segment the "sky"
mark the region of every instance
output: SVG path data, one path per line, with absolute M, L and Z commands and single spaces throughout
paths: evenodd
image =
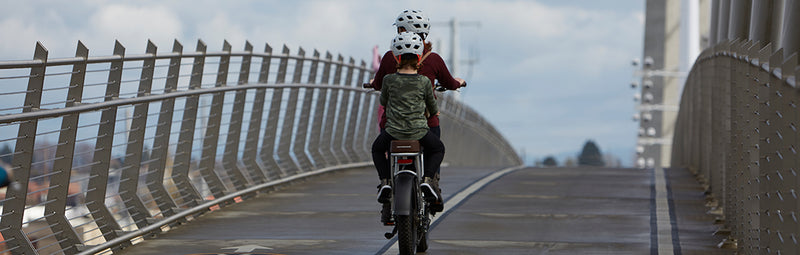
M 396 1 L 352 0 L 234 0 L 230 1 L 190 0 L 161 1 L 157 0 L 77 0 L 65 1 L 43 0 L 0 0 L 0 61 L 31 59 L 37 40 L 48 49 L 50 58 L 73 57 L 78 39 L 89 48 L 91 56 L 111 55 L 115 40 L 119 40 L 130 54 L 143 54 L 149 38 L 159 47 L 159 52 L 170 51 L 173 40 L 178 39 L 188 49 L 192 49 L 199 38 L 208 44 L 209 51 L 220 51 L 224 39 L 240 51 L 247 40 L 260 50 L 266 42 L 276 48 L 286 44 L 294 53 L 299 46 L 308 51 L 315 49 L 371 62 L 373 47 L 377 45 L 380 52 L 386 51 L 395 33 L 394 18 L 405 9 L 421 10 L 431 18 L 432 26 L 429 38 L 437 52 L 449 60 L 450 29 L 447 23 L 454 18 L 467 24 L 459 28 L 460 60 L 474 60 L 472 65 L 461 64 L 457 76 L 467 79 L 468 87 L 461 90 L 461 99 L 494 125 L 529 164 L 552 155 L 561 163 L 568 157 L 577 157 L 587 139 L 594 141 L 603 153 L 613 154 L 625 165 L 632 167 L 638 124 L 631 119 L 635 111 L 634 92 L 629 85 L 634 78 L 630 60 L 641 57 L 643 50 L 644 0 L 517 0 L 418 0 Z

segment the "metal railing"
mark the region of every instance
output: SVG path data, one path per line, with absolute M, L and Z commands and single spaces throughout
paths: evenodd
M 243 51 L 234 51 L 226 41 L 221 52 L 207 52 L 206 44 L 199 40 L 195 51 L 185 52 L 176 40 L 170 53 L 158 53 L 155 45 L 149 41 L 145 55 L 127 55 L 123 46 L 117 41 L 113 56 L 89 57 L 88 50 L 80 41 L 74 58 L 50 59 L 43 45 L 37 44 L 33 61 L 0 61 L 0 162 L 14 173 L 13 181 L 2 201 L 0 254 L 73 254 L 117 251 L 139 240 L 184 223 L 203 213 L 241 201 L 268 187 L 323 172 L 372 164 L 369 149 L 378 132 L 376 116 L 378 92 L 359 88 L 373 74 L 364 64 L 316 51 L 309 57 L 301 47 L 293 56 L 285 45 L 280 53 L 274 53 L 268 44 L 260 54 L 247 42 Z M 521 161 L 506 140 L 475 111 L 447 95 L 440 95 L 443 140 L 448 148 L 445 161 L 452 165 L 489 166 L 521 165 Z
M 798 172 L 800 168 L 800 156 L 798 156 L 800 113 L 797 106 L 800 101 L 798 58 L 796 53 L 785 59 L 783 49 L 773 52 L 773 46 L 751 41 L 734 40 L 721 43 L 704 51 L 698 58 L 688 78 L 683 92 L 673 145 L 672 166 L 686 167 L 696 174 L 710 195 L 708 204 L 723 224 L 720 233 L 731 233 L 721 245 L 738 249 L 743 254 L 798 254 L 800 234 L 798 191 Z

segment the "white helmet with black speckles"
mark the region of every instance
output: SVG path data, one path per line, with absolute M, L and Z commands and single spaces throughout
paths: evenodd
M 415 33 L 420 35 L 423 40 L 426 38 L 429 33 L 430 29 L 430 20 L 422 11 L 418 10 L 406 10 L 399 14 L 394 24 L 398 28 L 403 28 L 407 31 Z
M 420 36 L 415 33 L 406 31 L 400 33 L 392 40 L 392 44 L 391 49 L 394 56 L 399 56 L 410 53 L 418 56 L 422 55 L 424 49 L 424 45 L 422 40 Z

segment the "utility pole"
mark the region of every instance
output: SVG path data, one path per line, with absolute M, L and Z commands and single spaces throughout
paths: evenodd
M 449 68 L 450 66 L 450 71 L 453 76 L 457 76 L 460 70 L 459 66 L 461 62 L 460 63 L 459 50 L 459 26 L 473 26 L 480 27 L 480 21 L 473 21 L 459 22 L 457 18 L 453 17 L 449 22 L 437 23 L 433 23 L 439 25 L 445 25 L 449 26 L 450 30 L 450 49 L 448 63 Z M 470 59 L 468 64 L 473 64 L 476 62 Z

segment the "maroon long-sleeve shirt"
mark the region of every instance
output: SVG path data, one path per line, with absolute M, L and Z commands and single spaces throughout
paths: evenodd
M 431 84 L 432 90 L 435 85 L 434 79 L 436 80 L 445 88 L 451 90 L 457 89 L 461 86 L 459 82 L 454 79 L 447 68 L 443 59 L 437 53 L 431 52 L 423 61 L 418 72 L 418 73 L 427 77 L 431 80 Z M 382 86 L 383 77 L 388 74 L 397 72 L 397 63 L 392 52 L 387 50 L 382 59 L 378 70 L 371 85 L 375 90 L 380 91 Z M 439 119 L 434 112 L 433 116 L 428 119 L 428 127 L 439 127 Z M 384 129 L 386 120 L 385 116 L 381 116 L 379 126 Z M 424 53 L 430 52 L 427 49 Z

